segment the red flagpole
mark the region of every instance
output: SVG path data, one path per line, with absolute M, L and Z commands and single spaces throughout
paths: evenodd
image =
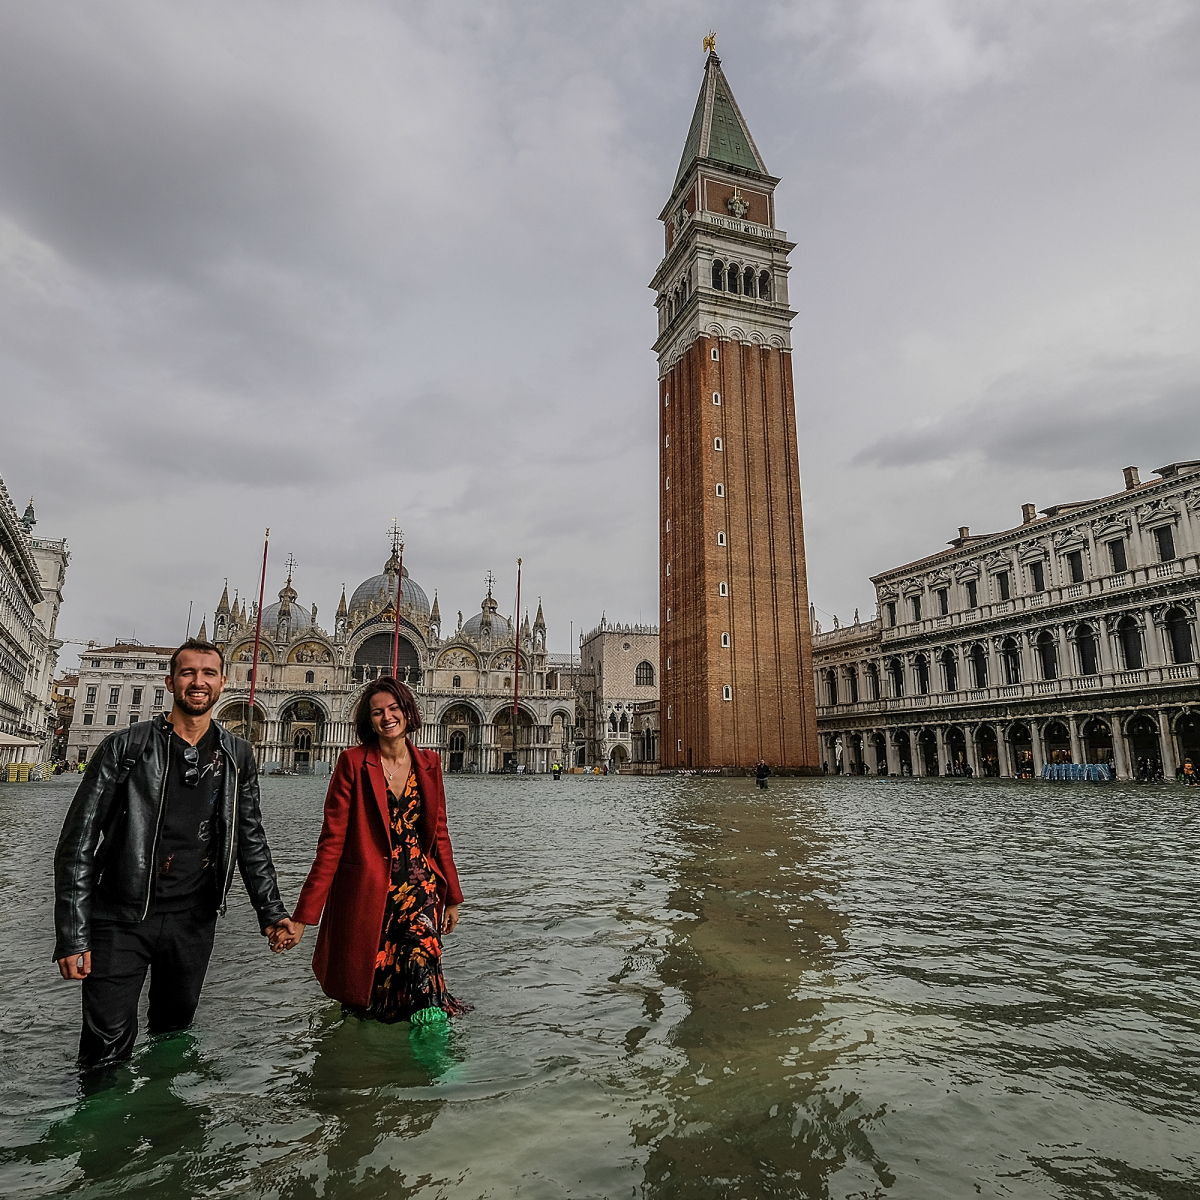
M 514 615 L 515 649 L 513 712 L 512 724 L 513 730 L 513 748 L 515 765 L 517 753 L 518 728 L 517 723 L 519 688 L 520 654 L 520 610 L 521 570 L 522 560 L 518 558 L 518 569 L 516 611 Z
M 398 560 L 397 591 L 395 603 L 396 613 L 396 621 L 393 646 L 392 677 L 398 680 L 398 650 L 400 623 L 400 606 L 402 595 L 403 567 L 403 557 L 404 543 L 400 541 L 397 548 Z
M 264 550 L 260 586 L 260 593 L 256 617 L 256 629 L 253 652 L 253 661 L 251 670 L 248 712 L 248 741 L 253 742 L 253 714 L 256 691 L 257 673 L 261 635 L 263 604 L 265 593 L 265 580 L 269 542 L 269 526 L 265 532 Z

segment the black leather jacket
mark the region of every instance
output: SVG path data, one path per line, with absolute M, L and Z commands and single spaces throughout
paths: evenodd
M 164 716 L 154 718 L 148 744 L 124 785 L 116 783 L 135 725 L 107 737 L 89 763 L 68 811 L 55 855 L 55 960 L 91 949 L 92 918 L 135 923 L 147 916 L 154 890 L 157 847 L 165 814 L 171 727 Z M 216 856 L 220 911 L 224 915 L 235 859 L 263 930 L 288 915 L 278 892 L 276 876 L 261 819 L 257 771 L 251 747 L 214 721 L 220 748 L 227 761 L 216 803 Z

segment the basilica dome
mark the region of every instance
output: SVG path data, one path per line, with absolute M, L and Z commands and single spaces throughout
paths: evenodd
M 312 628 L 311 609 L 305 607 L 293 600 L 290 604 L 290 617 L 289 638 L 297 634 L 308 631 Z M 274 634 L 277 628 L 282 602 L 278 601 L 263 609 L 262 630 Z
M 482 604 L 481 611 L 463 623 L 461 632 L 477 642 L 481 641 L 484 615 L 490 613 L 491 637 L 496 643 L 513 642 L 515 635 L 511 623 L 507 618 L 499 614 L 496 602 L 489 591 Z
M 373 611 L 378 611 L 385 607 L 393 589 L 394 559 L 386 563 L 384 572 L 364 581 L 355 589 L 349 605 L 349 612 L 352 622 L 357 623 L 357 618 L 368 616 Z M 404 616 L 413 615 L 427 622 L 430 615 L 430 603 L 425 592 L 410 576 L 406 568 L 402 568 L 403 578 L 401 596 L 401 608 Z M 388 566 L 392 566 L 392 572 L 387 571 Z

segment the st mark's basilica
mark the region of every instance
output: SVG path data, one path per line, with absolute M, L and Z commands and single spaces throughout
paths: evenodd
M 568 658 L 547 654 L 546 627 L 540 602 L 532 625 L 526 612 L 520 628 L 519 680 L 515 680 L 517 646 L 513 622 L 499 612 L 490 577 L 479 611 L 464 622 L 460 611 L 455 628 L 443 637 L 437 594 L 432 604 L 394 550 L 381 572 L 364 580 L 347 600 L 344 588 L 330 633 L 317 624 L 317 607 L 304 605 L 293 585 L 294 563 L 276 601 L 263 609 L 252 734 L 261 769 L 327 774 L 341 751 L 356 742 L 354 713 L 366 682 L 391 672 L 397 615 L 397 579 L 402 580 L 399 601 L 398 675 L 413 690 L 425 722 L 415 741 L 419 746 L 439 750 L 447 771 L 475 773 L 517 768 L 529 772 L 547 771 L 554 762 L 565 762 L 574 739 L 575 705 Z M 237 598 L 230 604 L 227 585 L 213 616 L 211 638 L 225 653 L 228 684 L 216 714 L 231 731 L 246 737 L 256 614 Z M 513 720 L 514 681 L 519 697 L 515 728 Z

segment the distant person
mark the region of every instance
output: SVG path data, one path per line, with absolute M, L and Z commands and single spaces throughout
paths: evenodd
M 166 686 L 173 696 L 172 711 L 108 736 L 92 757 L 67 814 L 55 856 L 55 957 L 63 979 L 82 981 L 82 1030 L 78 1062 L 89 1069 L 129 1059 L 137 1035 L 138 1003 L 148 969 L 151 975 L 148 1027 L 152 1035 L 180 1032 L 193 1021 L 212 950 L 218 913 L 223 915 L 236 861 L 263 933 L 273 939 L 286 916 L 260 814 L 257 774 L 252 748 L 213 720 L 210 714 L 226 683 L 222 652 L 210 643 L 191 638 L 172 654 Z
M 761 757 L 755 769 L 755 775 L 758 788 L 762 790 L 767 790 L 768 784 L 768 779 L 771 774 L 771 769 Z
M 359 745 L 341 753 L 331 779 L 315 857 L 293 915 L 276 944 L 285 949 L 298 944 L 306 927 L 320 922 L 312 968 L 325 993 L 357 1015 L 385 1022 L 411 1021 L 415 1029 L 434 1029 L 465 1008 L 446 989 L 442 968 L 442 937 L 457 927 L 462 899 L 447 824 L 441 761 L 437 752 L 417 749 L 409 739 L 422 725 L 416 700 L 405 684 L 387 676 L 372 683 L 359 701 L 355 722 Z

